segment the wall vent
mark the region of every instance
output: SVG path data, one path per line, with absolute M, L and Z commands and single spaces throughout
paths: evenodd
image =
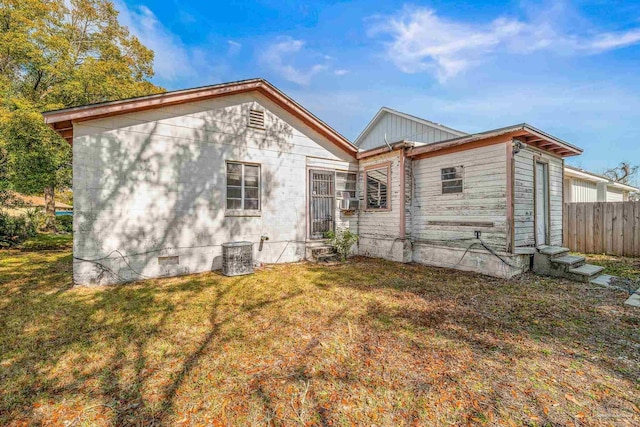
M 256 110 L 251 109 L 250 111 L 249 109 L 249 126 L 255 128 L 264 129 L 265 127 L 265 115 L 264 111 Z
M 179 256 L 162 256 L 157 258 L 158 260 L 158 264 L 161 265 L 178 265 L 179 263 Z

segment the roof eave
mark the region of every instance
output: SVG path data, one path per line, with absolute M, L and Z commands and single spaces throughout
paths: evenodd
M 281 107 L 299 118 L 316 131 L 326 137 L 348 154 L 355 157 L 358 150 L 352 143 L 334 129 L 318 118 L 295 101 L 264 79 L 247 80 L 199 88 L 176 91 L 142 97 L 96 104 L 53 111 L 43 113 L 44 121 L 64 138 L 71 143 L 73 138 L 73 123 L 140 111 L 215 98 L 222 96 L 256 91 L 275 101 Z

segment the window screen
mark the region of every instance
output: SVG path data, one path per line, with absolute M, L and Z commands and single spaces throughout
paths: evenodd
M 385 167 L 367 170 L 365 174 L 366 204 L 367 209 L 389 209 L 389 194 L 389 167 L 385 165 Z
M 442 194 L 459 193 L 463 193 L 463 166 L 458 166 L 454 167 L 450 167 L 441 169 L 442 190 Z
M 228 210 L 260 210 L 260 165 L 233 162 L 227 162 L 227 189 L 226 204 Z

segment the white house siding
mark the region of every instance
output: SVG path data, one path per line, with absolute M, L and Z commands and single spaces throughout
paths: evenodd
M 598 201 L 598 185 L 596 182 L 592 182 L 575 178 L 566 179 L 565 181 L 567 185 L 565 185 L 565 201 L 570 202 L 594 202 Z
M 611 189 L 613 188 L 607 188 L 606 199 L 607 202 L 620 202 L 625 201 L 625 192 L 621 190 Z
M 358 144 L 360 149 L 365 150 L 379 147 L 385 145 L 384 135 L 386 134 L 388 143 L 404 140 L 409 140 L 414 142 L 431 143 L 442 141 L 458 137 L 461 135 L 452 133 L 391 113 L 385 112 L 370 130 L 361 139 Z
M 400 195 L 400 161 L 401 151 L 395 151 L 360 160 L 358 183 L 358 193 L 361 200 L 361 209 L 358 214 L 359 218 L 358 232 L 359 236 L 358 253 L 363 256 L 376 257 L 405 262 L 411 260 L 411 247 L 409 242 L 400 237 L 400 206 L 402 199 Z M 384 163 L 391 162 L 390 169 L 391 173 L 390 186 L 390 210 L 380 211 L 369 211 L 365 209 L 364 190 L 365 175 L 363 170 L 369 166 L 386 164 Z
M 483 147 L 413 161 L 414 191 L 412 210 L 412 239 L 428 243 L 467 247 L 472 242 L 460 239 L 473 239 L 475 230 L 480 230 L 482 239 L 494 249 L 500 251 L 506 251 L 507 221 L 507 164 L 505 142 Z M 441 168 L 463 166 L 464 171 L 463 193 L 442 194 Z M 467 224 L 491 222 L 492 226 L 481 225 L 458 225 L 458 223 Z
M 534 213 L 534 157 L 537 156 L 549 163 L 550 228 L 550 244 L 555 245 L 562 245 L 563 187 L 563 163 L 562 159 L 528 146 L 513 156 L 515 160 L 514 189 L 514 240 L 516 248 L 523 247 L 535 246 Z
M 307 234 L 306 177 L 309 164 L 327 159 L 341 169 L 356 162 L 305 125 L 265 97 L 254 93 L 249 93 L 78 123 L 74 127 L 74 257 L 74 280 L 79 283 L 107 283 L 212 270 L 221 267 L 221 243 L 245 240 L 253 242 L 255 260 L 262 262 L 288 262 L 303 259 Z M 226 161 L 254 162 L 261 165 L 261 215 L 253 217 L 225 217 Z M 265 109 L 266 130 L 246 127 L 249 108 Z M 161 262 L 160 256 L 179 256 L 178 264 Z M 269 237 L 259 251 L 260 236 Z

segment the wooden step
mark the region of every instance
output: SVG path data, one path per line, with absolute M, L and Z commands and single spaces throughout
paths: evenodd
M 560 264 L 572 267 L 578 267 L 584 264 L 585 258 L 581 256 L 569 255 L 564 255 L 564 256 L 553 258 L 550 261 L 555 264 Z

